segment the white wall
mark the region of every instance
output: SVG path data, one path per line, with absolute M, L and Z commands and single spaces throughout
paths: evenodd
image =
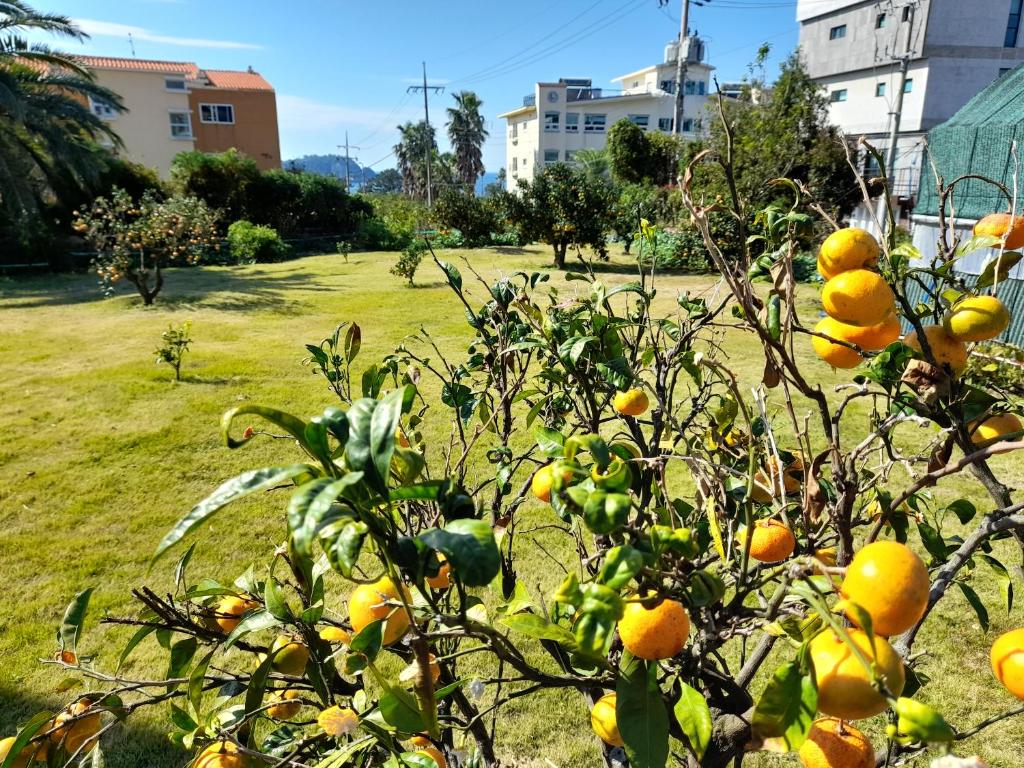
M 937 217 L 915 215 L 911 217 L 912 224 L 911 229 L 913 244 L 921 253 L 921 258 L 917 265 L 927 265 L 935 262 L 938 252 L 939 227 Z M 998 256 L 997 249 L 983 249 L 961 257 L 956 263 L 956 271 L 969 274 L 980 274 L 988 261 Z M 962 243 L 970 239 L 974 220 L 957 220 L 955 229 L 950 231 L 948 236 L 951 241 L 955 233 Z M 1016 265 L 1009 273 L 1009 277 L 1024 281 L 1024 262 Z
M 890 67 L 882 67 L 875 71 L 851 73 L 818 79 L 828 95 L 845 88 L 847 92 L 846 101 L 829 103 L 829 115 L 832 122 L 849 135 L 872 134 L 887 134 L 890 128 L 889 116 L 899 85 L 899 74 Z M 911 91 L 904 94 L 903 108 L 900 128 L 901 132 L 922 131 L 922 120 L 930 76 L 927 62 L 914 62 L 908 72 L 908 78 L 913 80 Z M 877 83 L 886 83 L 885 96 L 881 97 L 876 96 Z

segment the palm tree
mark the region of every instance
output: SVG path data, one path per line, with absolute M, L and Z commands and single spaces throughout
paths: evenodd
M 489 134 L 485 127 L 485 121 L 480 109 L 483 103 L 473 91 L 462 91 L 454 95 L 456 107 L 447 108 L 448 120 L 447 129 L 455 160 L 456 175 L 458 182 L 466 186 L 471 191 L 477 180 L 484 172 L 484 165 L 482 159 L 482 147 Z
M 609 158 L 606 150 L 588 149 L 581 149 L 575 155 L 573 159 L 589 180 L 611 182 L 611 174 Z
M 103 137 L 116 147 L 121 142 L 109 125 L 91 111 L 89 98 L 105 102 L 118 112 L 124 108 L 119 96 L 95 83 L 93 76 L 71 57 L 44 44 L 27 42 L 23 34 L 30 32 L 45 32 L 68 39 L 82 40 L 87 38 L 67 17 L 37 12 L 21 0 L 0 0 L 0 209 L 14 222 L 23 222 L 70 187 L 81 189 L 97 176 L 103 167 L 105 157 L 96 142 Z
M 402 190 L 404 194 L 419 199 L 426 199 L 426 158 L 429 152 L 432 162 L 436 162 L 437 152 L 434 128 L 423 121 L 416 123 L 408 122 L 397 127 L 400 133 L 400 141 L 394 148 L 398 169 L 402 179 Z

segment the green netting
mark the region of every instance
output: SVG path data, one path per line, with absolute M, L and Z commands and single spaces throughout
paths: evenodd
M 1019 66 L 998 79 L 972 99 L 951 118 L 930 131 L 925 159 L 923 163 L 919 197 L 914 212 L 918 214 L 938 215 L 938 196 L 932 163 L 947 184 L 963 174 L 976 173 L 1001 181 L 1012 191 L 1014 168 L 1011 148 L 1014 141 L 1018 142 L 1018 155 L 1024 161 L 1024 66 Z M 996 187 L 976 180 L 958 183 L 952 203 L 957 218 L 976 219 L 992 212 L 1008 210 L 1008 201 Z M 947 215 L 952 212 L 947 200 Z M 1024 187 L 1019 195 L 1024 200 Z M 1023 206 L 1019 200 L 1018 211 Z

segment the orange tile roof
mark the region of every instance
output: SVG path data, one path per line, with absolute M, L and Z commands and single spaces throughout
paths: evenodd
M 254 71 L 238 71 L 210 70 L 206 69 L 201 71 L 211 87 L 236 90 L 274 91 L 273 86 L 258 73 Z
M 160 73 L 181 74 L 193 79 L 198 76 L 199 68 L 195 63 L 111 57 L 93 56 L 83 56 L 74 57 L 85 67 L 96 69 L 110 69 L 126 71 L 139 71 Z

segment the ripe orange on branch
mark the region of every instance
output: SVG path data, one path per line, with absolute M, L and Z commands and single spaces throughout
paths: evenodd
M 353 592 L 349 599 L 349 618 L 355 632 L 359 632 L 374 621 L 386 619 L 383 631 L 383 644 L 388 645 L 398 640 L 405 632 L 410 624 L 407 612 L 402 606 L 389 604 L 401 602 L 399 589 L 390 578 L 384 576 L 375 583 L 359 585 Z M 401 593 L 407 602 L 411 599 L 408 591 L 402 584 Z
M 924 326 L 924 334 L 935 362 L 941 366 L 948 365 L 956 373 L 960 372 L 967 366 L 968 352 L 963 342 L 950 336 L 942 326 Z M 910 332 L 903 341 L 906 345 L 923 356 L 923 349 L 916 330 Z
M 618 729 L 616 709 L 617 697 L 615 693 L 609 693 L 600 698 L 594 705 L 591 711 L 591 725 L 594 732 L 602 741 L 611 746 L 621 747 L 625 744 Z
M 853 720 L 871 717 L 885 710 L 888 701 L 873 685 L 872 676 L 844 640 L 831 629 L 826 629 L 811 641 L 809 648 L 818 686 L 818 708 L 821 713 L 848 720 Z M 897 697 L 902 692 L 905 682 L 905 673 L 902 660 L 886 639 L 876 635 L 874 639 L 874 649 L 866 633 L 858 629 L 848 629 L 847 633 L 853 643 L 872 666 L 876 665 L 890 692 Z
M 979 423 L 973 422 L 967 426 L 971 436 L 972 443 L 976 445 L 987 445 L 1003 438 L 1008 435 L 1024 431 L 1024 427 L 1019 417 L 1011 413 L 1004 413 L 991 416 Z
M 192 765 L 192 768 L 247 768 L 248 764 L 247 756 L 239 752 L 237 744 L 226 740 L 211 743 L 202 750 Z
M 882 323 L 891 315 L 895 313 L 895 296 L 891 288 L 879 274 L 865 269 L 855 269 L 838 274 L 827 282 L 822 291 L 821 300 L 826 313 L 835 320 L 849 325 L 870 326 Z
M 546 503 L 550 503 L 554 480 L 554 469 L 552 463 L 542 467 L 536 471 L 531 481 L 531 491 L 536 498 Z M 570 469 L 566 468 L 562 472 L 562 480 L 563 484 L 568 483 L 573 479 L 573 473 Z
M 916 624 L 924 614 L 928 604 L 930 585 L 928 571 L 923 561 L 907 546 L 894 541 L 878 541 L 864 547 L 856 553 L 848 568 L 840 589 L 843 598 L 857 604 L 870 615 L 874 632 L 885 637 L 900 634 Z M 855 612 L 847 611 L 847 617 L 858 624 Z
M 806 740 L 799 750 L 799 757 L 803 768 L 874 768 L 875 764 L 874 750 L 868 738 L 859 730 L 837 718 L 827 717 L 814 720 Z
M 630 602 L 626 604 L 623 615 L 618 624 L 618 632 L 624 646 L 636 657 L 648 660 L 658 660 L 670 658 L 678 654 L 686 644 L 690 627 L 689 617 L 683 605 L 675 600 L 664 599 L 648 608 L 642 602 Z
M 750 541 L 750 557 L 760 562 L 769 563 L 779 562 L 789 557 L 795 550 L 796 540 L 792 530 L 783 522 L 773 519 L 759 520 L 754 523 Z
M 1009 213 L 993 213 L 982 218 L 974 225 L 973 232 L 974 236 L 992 236 L 1002 239 L 1006 249 L 1015 250 L 1024 246 L 1024 216 L 1011 217 Z
M 983 295 L 964 298 L 956 303 L 944 314 L 943 327 L 948 335 L 963 342 L 975 342 L 989 340 L 998 336 L 1010 325 L 1010 313 L 1004 304 L 994 296 Z
M 643 414 L 649 408 L 649 399 L 646 393 L 642 389 L 634 388 L 627 391 L 620 391 L 616 393 L 612 402 L 614 410 L 620 414 L 630 416 L 638 416 Z
M 1024 628 L 1018 628 L 1005 633 L 996 640 L 991 649 L 990 658 L 993 673 L 996 678 L 1008 691 L 1019 699 L 1024 700 Z
M 828 336 L 835 340 L 854 344 L 866 351 L 879 351 L 898 339 L 900 334 L 900 321 L 894 313 L 880 323 L 869 326 L 858 326 L 842 323 L 830 317 L 822 318 L 815 327 L 815 332 Z M 859 364 L 863 359 L 860 353 L 850 347 L 816 336 L 812 336 L 812 345 L 815 352 L 820 358 L 834 367 L 844 369 L 852 368 Z
M 244 614 L 259 607 L 259 603 L 247 597 L 232 595 L 228 595 L 219 599 L 212 616 L 214 625 L 226 634 L 230 634 L 239 624 Z
M 817 262 L 819 273 L 828 280 L 845 271 L 875 266 L 880 253 L 880 248 L 876 239 L 867 230 L 851 227 L 836 231 L 829 235 L 822 244 L 819 250 Z

